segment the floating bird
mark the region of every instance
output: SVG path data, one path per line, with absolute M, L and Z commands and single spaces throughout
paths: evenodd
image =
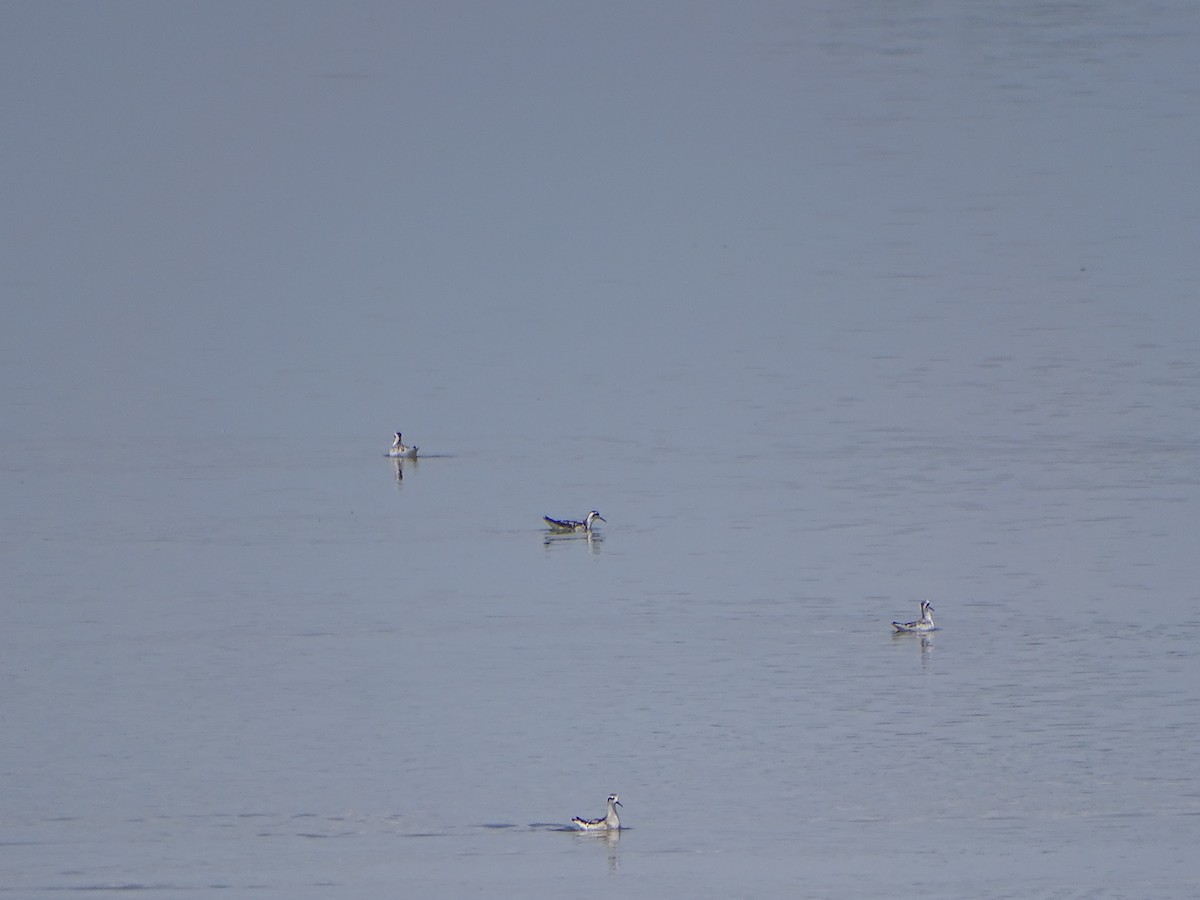
M 906 623 L 894 622 L 892 623 L 897 633 L 920 632 L 928 632 L 936 630 L 934 623 L 932 614 L 934 610 L 929 601 L 922 601 L 920 605 L 921 611 L 921 618 L 916 621 Z
M 418 446 L 407 446 L 402 443 L 402 433 L 396 432 L 393 444 L 388 454 L 389 457 L 411 459 L 417 459 Z
M 592 522 L 597 519 L 603 522 L 607 522 L 596 510 L 592 510 L 587 515 L 584 521 L 566 520 L 558 520 L 544 515 L 544 520 L 553 532 L 592 532 Z
M 618 794 L 610 794 L 607 799 L 607 813 L 605 817 L 597 819 L 584 819 L 580 817 L 575 817 L 571 820 L 573 825 L 582 830 L 593 831 L 620 830 L 621 824 L 615 807 L 621 805 Z

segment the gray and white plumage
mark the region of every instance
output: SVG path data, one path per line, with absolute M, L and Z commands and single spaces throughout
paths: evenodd
M 904 623 L 893 621 L 893 625 L 897 633 L 922 632 L 929 632 L 936 630 L 932 614 L 934 610 L 930 602 L 922 600 L 920 605 L 921 613 L 921 618 L 915 621 Z
M 586 819 L 579 817 L 572 818 L 572 824 L 581 830 L 596 831 L 618 830 L 621 826 L 616 807 L 621 805 L 618 794 L 610 794 L 607 799 L 607 813 L 605 817 L 596 819 Z
M 393 444 L 388 454 L 389 457 L 411 459 L 416 459 L 418 450 L 418 446 L 407 446 L 403 444 L 401 432 L 396 432 Z
M 594 520 L 598 520 L 602 522 L 607 522 L 596 510 L 591 510 L 583 521 L 554 519 L 548 516 L 543 517 L 551 531 L 560 533 L 579 532 L 592 532 Z

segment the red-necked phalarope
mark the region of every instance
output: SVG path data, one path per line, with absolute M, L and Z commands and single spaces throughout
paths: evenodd
M 592 532 L 592 522 L 597 519 L 602 522 L 607 522 L 596 510 L 592 510 L 587 515 L 584 521 L 566 520 L 558 520 L 544 515 L 544 520 L 553 532 Z
M 396 432 L 393 444 L 388 454 L 389 457 L 398 458 L 417 459 L 418 446 L 407 446 L 402 443 L 402 433 Z
M 934 623 L 932 614 L 934 610 L 929 601 L 921 601 L 921 618 L 916 621 L 906 623 L 894 622 L 892 623 L 897 632 L 928 632 L 936 630 Z
M 607 813 L 605 817 L 597 819 L 584 819 L 580 817 L 575 817 L 571 820 L 573 825 L 582 830 L 595 831 L 620 829 L 620 821 L 615 807 L 621 805 L 618 794 L 610 794 L 607 799 Z

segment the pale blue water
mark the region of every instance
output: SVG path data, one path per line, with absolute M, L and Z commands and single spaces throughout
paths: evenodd
M 10 895 L 256 896 L 1053 897 L 1194 897 L 1199 886 L 1200 597 L 1194 546 L 1200 511 L 1200 330 L 1194 310 L 1200 13 L 1185 4 L 1012 4 L 574 7 L 34 5 L 6 9 L 0 34 L 11 143 L 3 249 L 0 702 L 0 889 Z M 624 801 L 619 839 L 565 832 L 571 815 L 600 816 L 612 790 Z M 548 540 L 540 516 L 581 517 L 594 507 L 609 521 L 596 537 Z M 890 634 L 931 599 L 940 629 L 928 637 Z M 399 466 L 384 455 L 397 428 L 423 455 Z

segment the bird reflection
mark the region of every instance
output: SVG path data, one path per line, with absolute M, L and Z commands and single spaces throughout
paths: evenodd
M 608 855 L 608 863 L 610 871 L 614 873 L 618 871 L 620 863 L 619 852 L 619 845 L 622 829 L 611 829 L 600 831 L 583 831 L 577 832 L 580 840 L 601 842 L 607 847 Z
M 610 872 L 615 873 L 619 868 L 620 862 L 619 853 L 620 829 L 604 833 L 602 838 L 608 847 L 608 861 Z
M 928 661 L 928 657 L 932 652 L 934 648 L 934 638 L 931 636 L 923 635 L 920 640 L 921 655 L 923 663 Z
M 397 488 L 402 487 L 403 482 L 405 465 L 411 466 L 414 470 L 418 464 L 416 459 L 405 460 L 400 458 L 392 458 L 391 461 L 393 465 L 396 484 Z
M 923 667 L 929 663 L 935 645 L 934 642 L 935 639 L 933 633 L 926 633 L 919 636 L 919 647 L 920 659 Z M 901 632 L 897 631 L 892 633 L 892 637 L 897 643 L 912 638 L 912 632 Z
M 571 533 L 557 533 L 551 532 L 544 535 L 544 547 L 548 549 L 554 546 L 560 546 L 569 542 L 574 543 L 586 541 L 589 551 L 594 554 L 598 553 L 604 541 L 603 535 L 595 532 Z

